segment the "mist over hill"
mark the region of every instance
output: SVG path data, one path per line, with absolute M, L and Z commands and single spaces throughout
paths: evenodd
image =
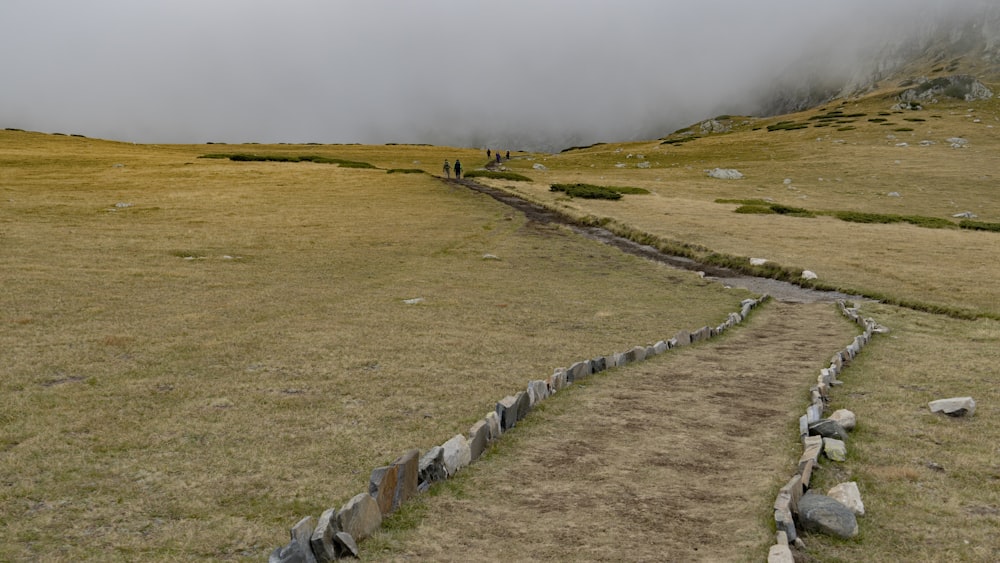
M 11 55 L 0 59 L 0 126 L 148 143 L 256 142 L 411 143 L 551 151 L 598 142 L 657 138 L 688 124 L 720 114 L 770 114 L 805 107 L 832 96 L 855 93 L 897 73 L 959 58 L 962 71 L 995 76 L 1000 46 L 1000 8 L 985 0 L 846 0 L 822 7 L 798 0 L 715 0 L 711 2 L 643 0 L 591 3 L 562 0 L 535 1 L 402 3 L 383 0 L 356 2 L 233 0 L 142 3 L 108 0 L 79 3 L 43 1 L 0 3 L 0 48 Z

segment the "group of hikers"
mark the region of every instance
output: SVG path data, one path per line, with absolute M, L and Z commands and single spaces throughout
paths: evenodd
M 456 158 L 454 165 L 454 171 L 456 179 L 461 179 L 462 167 L 460 160 Z M 443 171 L 447 178 L 451 178 L 450 174 L 452 169 L 451 165 L 450 165 L 448 160 L 445 160 L 443 167 Z
M 453 167 L 446 158 L 442 169 L 446 177 L 450 179 L 452 170 L 454 171 L 455 177 L 457 179 L 461 179 L 462 167 L 460 160 L 456 158 Z M 498 149 L 495 153 L 496 164 L 500 164 L 502 159 L 500 151 Z M 488 159 L 492 158 L 495 152 L 487 149 L 486 153 Z M 510 161 L 510 150 L 506 151 L 505 159 Z

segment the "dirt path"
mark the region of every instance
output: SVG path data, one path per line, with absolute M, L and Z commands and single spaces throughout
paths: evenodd
M 561 396 L 554 397 L 499 442 L 497 450 L 443 486 L 437 495 L 424 497 L 424 510 L 415 527 L 384 538 L 391 551 L 365 554 L 366 559 L 394 561 L 538 561 L 728 561 L 761 560 L 772 537 L 768 525 L 773 494 L 790 469 L 796 419 L 806 402 L 806 391 L 829 356 L 855 336 L 854 328 L 827 304 L 791 304 L 773 301 L 755 312 L 748 323 L 717 340 L 680 350 L 591 379 Z

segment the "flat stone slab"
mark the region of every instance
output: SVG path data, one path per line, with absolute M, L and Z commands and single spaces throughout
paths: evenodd
M 312 551 L 310 542 L 316 520 L 311 516 L 307 516 L 298 522 L 290 531 L 291 539 L 289 544 L 276 548 L 269 556 L 269 563 L 318 563 Z
M 940 412 L 949 416 L 955 417 L 972 416 L 975 411 L 976 403 L 972 397 L 956 397 L 931 401 L 928 405 L 932 413 Z
M 444 461 L 444 449 L 438 445 L 429 450 L 420 458 L 418 468 L 418 490 L 426 490 L 432 483 L 446 479 L 448 476 Z
M 471 451 L 468 442 L 463 435 L 459 434 L 442 444 L 445 466 L 450 477 L 455 474 L 461 469 L 467 466 L 471 461 Z

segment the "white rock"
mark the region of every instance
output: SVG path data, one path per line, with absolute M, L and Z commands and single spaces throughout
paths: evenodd
M 813 280 L 818 279 L 818 275 L 815 273 L 809 270 L 803 270 L 802 274 L 801 275 L 802 279 L 811 280 Z
M 482 256 L 483 261 L 484 260 L 499 260 L 501 259 L 497 256 L 492 254 L 487 253 Z
M 852 411 L 845 409 L 840 409 L 833 412 L 828 418 L 837 422 L 847 431 L 852 431 L 856 425 L 856 416 Z
M 406 304 L 417 304 L 425 302 L 424 298 L 411 298 L 413 299 L 407 299 L 402 301 Z
M 965 416 L 972 416 L 975 411 L 976 403 L 972 397 L 956 397 L 931 401 L 928 405 L 932 413 L 941 412 L 947 415 L 956 417 Z
M 792 183 L 792 179 L 788 178 L 786 178 L 783 180 L 783 184 L 785 185 L 789 185 Z
M 745 176 L 736 169 L 728 169 L 716 168 L 708 171 L 708 175 L 713 178 L 720 179 L 725 179 L 732 180 L 741 179 Z
M 547 170 L 547 167 L 546 167 L 540 163 L 534 163 L 531 167 L 535 170 L 543 171 Z
M 865 515 L 865 508 L 856 482 L 845 482 L 835 486 L 828 491 L 827 496 L 833 498 L 853 511 L 855 515 L 860 516 Z
M 454 475 L 458 471 L 471 463 L 471 450 L 467 440 L 462 434 L 458 434 L 440 446 L 444 451 L 444 463 L 449 476 Z
M 890 192 L 886 195 L 889 197 L 901 197 L 901 194 L 898 192 Z
M 967 212 L 958 213 L 953 215 L 952 217 L 957 218 L 968 218 L 970 219 L 979 217 L 977 215 L 969 211 L 965 211 Z
M 761 266 L 767 263 L 768 261 L 767 259 L 761 258 L 750 258 L 750 264 L 754 266 Z

